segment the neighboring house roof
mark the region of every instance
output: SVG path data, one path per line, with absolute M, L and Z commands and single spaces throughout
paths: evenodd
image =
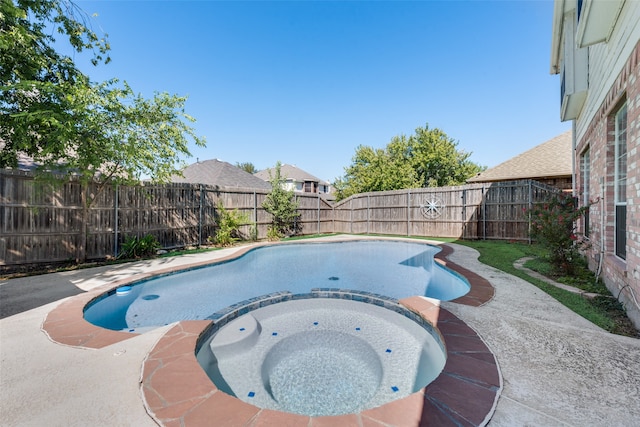
M 294 165 L 282 164 L 280 170 L 282 176 L 290 180 L 298 182 L 312 181 L 317 182 L 324 185 L 330 185 L 327 181 L 322 180 L 295 166 Z M 254 176 L 269 182 L 270 174 L 275 174 L 275 168 L 269 168 L 255 173 Z
M 19 170 L 33 172 L 37 169 L 38 165 L 34 162 L 33 158 L 30 157 L 23 153 L 18 153 L 18 162 L 17 169 Z
M 172 182 L 185 183 L 192 183 L 203 184 L 221 187 L 231 187 L 261 189 L 270 190 L 272 186 L 268 183 L 241 169 L 226 162 L 215 159 L 210 160 L 199 161 L 188 166 L 182 171 L 184 177 L 176 176 L 172 178 Z
M 36 173 L 42 165 L 41 163 L 37 163 L 33 158 L 23 152 L 17 152 L 17 165 L 16 170 L 32 173 Z M 73 169 L 65 167 L 65 163 L 60 160 L 54 163 L 57 164 L 56 168 L 52 169 L 53 165 L 48 165 L 47 169 L 44 169 L 43 172 L 50 172 L 57 175 L 72 175 L 70 176 L 78 175 L 77 168 L 73 168 Z M 95 172 L 95 177 L 100 177 L 103 173 L 104 169 Z M 10 170 L 15 168 L 6 168 Z
M 570 130 L 551 139 L 492 168 L 486 170 L 467 180 L 469 182 L 490 182 L 523 179 L 533 179 L 572 176 L 572 134 Z

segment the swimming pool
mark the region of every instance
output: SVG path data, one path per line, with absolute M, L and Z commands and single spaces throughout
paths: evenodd
M 87 321 L 104 328 L 136 332 L 181 320 L 194 320 L 205 319 L 221 309 L 256 296 L 285 290 L 294 293 L 305 293 L 314 288 L 332 287 L 370 292 L 398 299 L 417 295 L 442 300 L 451 300 L 466 294 L 470 287 L 465 279 L 434 262 L 433 257 L 440 249 L 424 243 L 386 240 L 367 240 L 324 243 L 294 243 L 258 247 L 233 260 L 150 279 L 134 284 L 126 294 L 118 295 L 115 290 L 103 295 L 90 303 L 85 309 L 84 316 Z
M 333 289 L 319 289 L 304 295 L 281 293 L 249 301 L 233 310 L 226 310 L 198 342 L 197 360 L 218 389 L 256 407 L 312 416 L 340 415 L 359 412 L 408 396 L 429 384 L 439 375 L 445 364 L 445 347 L 437 329 L 421 317 L 387 297 Z

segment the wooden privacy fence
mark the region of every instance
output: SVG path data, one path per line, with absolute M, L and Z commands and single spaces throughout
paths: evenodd
M 530 180 L 493 184 L 475 184 L 456 187 L 428 188 L 359 194 L 333 205 L 316 194 L 296 194 L 300 214 L 299 227 L 302 234 L 332 233 L 381 234 L 434 237 L 454 237 L 468 239 L 503 239 L 528 240 L 529 219 L 525 209 L 558 191 Z M 265 238 L 272 217 L 261 206 L 269 191 L 237 188 L 224 188 L 195 184 L 145 184 L 137 186 L 107 186 L 98 196 L 89 210 L 86 249 L 86 259 L 102 259 L 118 255 L 120 244 L 129 236 L 154 235 L 165 249 L 206 244 L 208 237 L 215 235 L 218 200 L 227 209 L 234 209 L 247 214 L 255 224 L 258 239 Z M 5 268 L 25 264 L 53 263 L 74 260 L 81 241 L 82 219 L 81 186 L 75 180 L 54 186 L 34 180 L 30 173 L 3 169 L 0 173 L 0 266 Z M 251 225 L 246 225 L 239 230 L 247 238 L 251 233 Z M 90 189 L 95 195 L 98 187 L 95 183 Z
M 529 240 L 529 209 L 534 204 L 546 201 L 551 195 L 559 193 L 558 189 L 530 180 L 505 182 L 446 187 L 413 189 L 357 194 L 334 205 L 334 232 L 361 234 L 382 234 L 433 237 L 451 237 L 467 239 Z
M 100 259 L 117 256 L 121 244 L 129 236 L 154 235 L 165 249 L 206 244 L 208 237 L 215 235 L 218 200 L 227 209 L 234 209 L 247 214 L 255 224 L 258 238 L 265 238 L 272 216 L 261 207 L 269 190 L 224 188 L 195 184 L 171 184 L 159 185 L 145 184 L 137 186 L 107 186 L 99 194 L 89 210 L 86 259 Z M 78 182 L 70 181 L 56 186 L 34 180 L 31 174 L 18 171 L 0 171 L 0 266 L 61 262 L 75 259 L 81 236 L 82 218 L 81 187 Z M 316 194 L 297 194 L 300 215 L 299 225 L 302 234 L 332 233 L 332 206 Z M 251 225 L 245 225 L 239 230 L 246 238 L 251 235 Z M 97 194 L 97 184 L 92 184 L 90 191 Z

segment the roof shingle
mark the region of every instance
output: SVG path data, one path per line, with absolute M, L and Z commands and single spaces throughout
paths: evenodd
M 183 177 L 175 176 L 172 179 L 173 182 L 184 183 L 191 183 L 204 184 L 221 187 L 231 187 L 261 189 L 270 190 L 271 186 L 269 183 L 229 163 L 215 159 L 203 161 L 194 163 L 186 167 L 183 171 Z
M 283 164 L 282 163 L 280 171 L 282 176 L 288 179 L 299 182 L 312 181 L 317 182 L 324 185 L 328 185 L 329 183 L 316 177 L 301 169 L 293 165 Z M 271 174 L 275 173 L 275 168 L 267 168 L 267 169 L 257 172 L 253 175 L 266 181 L 270 180 L 270 172 Z
M 468 182 L 490 182 L 523 179 L 535 179 L 570 176 L 572 175 L 572 131 L 569 130 L 492 168 L 488 169 L 469 179 Z

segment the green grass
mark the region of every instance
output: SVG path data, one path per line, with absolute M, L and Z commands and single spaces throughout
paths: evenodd
M 563 275 L 557 273 L 545 257 L 541 257 L 527 261 L 524 266 L 548 277 L 560 283 L 578 288 L 586 292 L 592 293 L 609 294 L 608 290 L 601 280 L 596 280 L 593 272 L 589 271 L 584 260 L 579 260 L 572 275 Z
M 222 249 L 222 247 L 200 247 L 196 248 L 190 249 L 185 249 L 169 251 L 163 254 L 156 256 L 159 258 L 163 258 L 184 255 L 202 253 L 207 252 L 214 251 Z
M 306 235 L 294 236 L 283 238 L 282 237 L 281 241 L 288 241 L 303 240 L 322 237 L 335 236 L 339 234 L 337 233 L 329 233 L 327 234 L 320 234 Z
M 455 243 L 459 241 L 455 238 L 439 237 L 430 237 L 414 236 L 392 235 L 384 234 L 380 234 L 370 233 L 363 236 L 372 237 L 370 236 L 377 237 L 382 237 L 405 238 L 419 240 L 435 241 L 447 243 Z M 347 233 L 340 233 L 343 234 L 349 234 Z
M 631 324 L 621 304 L 612 298 L 608 290 L 603 285 L 591 288 L 604 295 L 591 300 L 579 295 L 556 287 L 536 278 L 529 276 L 526 272 L 516 269 L 513 265 L 516 260 L 525 257 L 535 257 L 535 261 L 529 263 L 526 267 L 534 266 L 537 271 L 544 275 L 550 274 L 550 267 L 544 265 L 544 250 L 539 246 L 522 243 L 515 243 L 499 241 L 456 241 L 456 243 L 476 249 L 480 253 L 479 261 L 486 264 L 518 277 L 536 286 L 576 313 L 600 327 L 610 332 L 622 335 L 638 337 L 638 332 Z M 589 275 L 588 271 L 580 273 L 577 277 L 587 278 L 593 283 L 593 275 Z M 574 278 L 570 285 L 576 287 L 587 286 L 584 282 L 576 286 L 578 279 Z

